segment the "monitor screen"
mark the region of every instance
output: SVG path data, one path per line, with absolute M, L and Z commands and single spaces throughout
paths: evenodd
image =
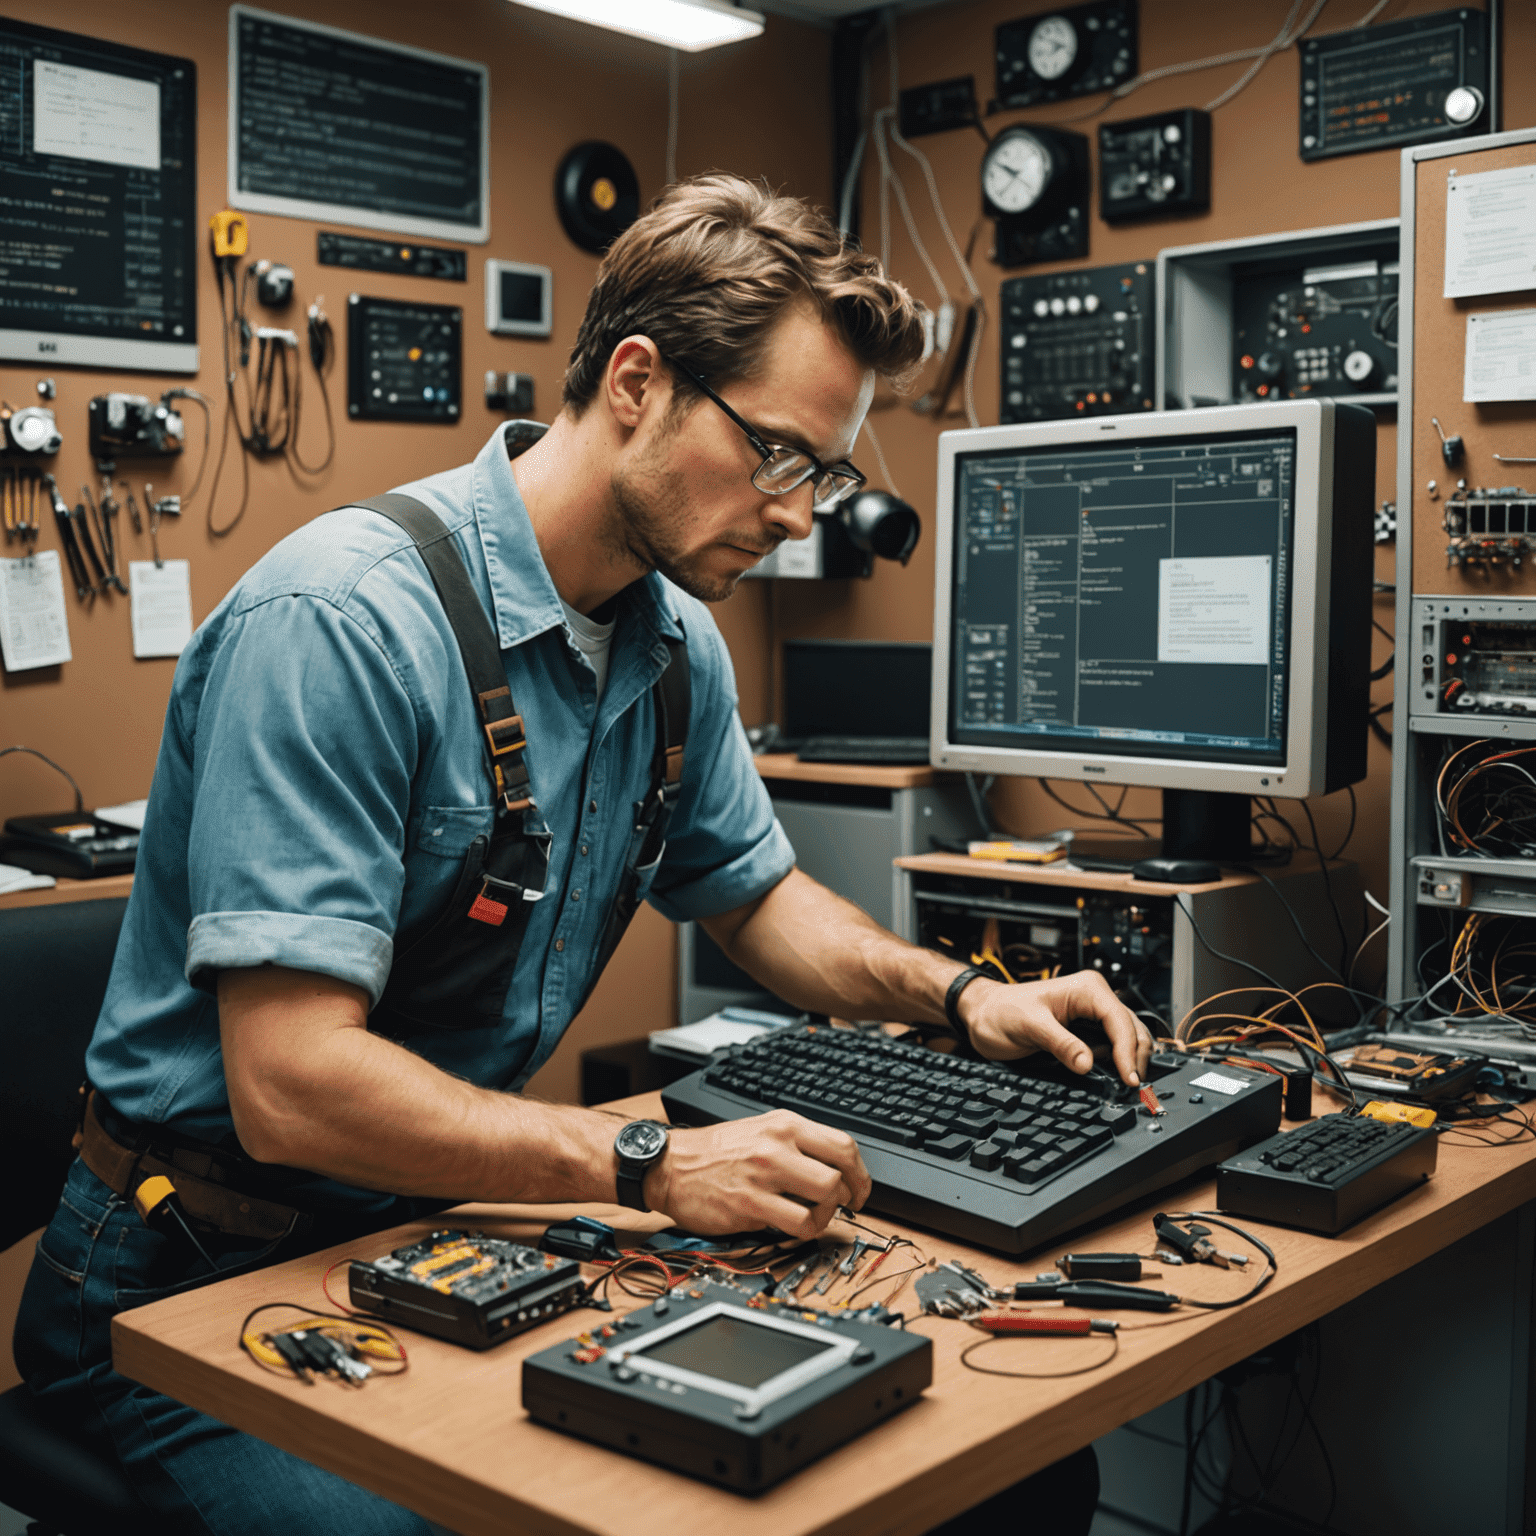
M 1107 442 L 1092 440 L 957 453 L 954 482 L 948 740 L 955 745 L 1270 766 L 1285 765 L 1289 700 L 1291 577 L 1295 562 L 1297 438 L 1292 426 L 1269 430 Z
M 678 1368 L 754 1390 L 776 1376 L 833 1347 L 833 1339 L 820 1340 L 727 1315 L 718 1315 L 637 1351 L 637 1358 L 653 1359 Z
M 538 275 L 529 272 L 503 269 L 500 273 L 501 318 L 536 323 L 542 320 L 544 309 L 544 283 Z
M 924 643 L 853 641 L 785 640 L 783 647 L 784 683 L 784 735 L 794 740 L 823 736 L 927 738 L 929 731 L 932 647 Z
M 196 372 L 196 70 L 193 61 L 0 18 L 0 316 L 0 360 L 179 372 Z

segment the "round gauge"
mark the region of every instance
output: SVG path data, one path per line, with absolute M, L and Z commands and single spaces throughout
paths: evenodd
M 554 180 L 557 209 L 564 231 L 581 249 L 601 254 L 640 214 L 638 177 L 623 153 L 614 146 L 597 140 L 576 145 L 561 161 Z
M 999 135 L 988 149 L 982 163 L 983 192 L 993 216 L 1013 216 L 1025 213 L 1039 203 L 1052 181 L 1055 169 L 1051 152 L 1044 142 L 1026 129 L 1012 128 Z
M 1028 63 L 1038 77 L 1046 81 L 1058 81 L 1071 69 L 1078 57 L 1080 42 L 1076 28 L 1066 16 L 1051 15 L 1043 18 L 1032 29 L 1027 46 Z

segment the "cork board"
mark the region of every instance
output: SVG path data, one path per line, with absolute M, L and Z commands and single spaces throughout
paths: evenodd
M 1536 163 L 1536 141 L 1424 160 L 1416 165 L 1411 439 L 1413 556 L 1412 587 L 1414 594 L 1536 597 L 1536 563 L 1528 559 L 1519 571 L 1447 566 L 1444 497 L 1462 476 L 1471 488 L 1519 485 L 1536 492 L 1536 465 L 1501 465 L 1492 455 L 1536 457 L 1536 402 L 1465 404 L 1462 399 L 1467 316 L 1536 307 L 1536 290 L 1454 299 L 1443 298 L 1447 183 L 1452 169 L 1462 175 Z M 1462 435 L 1466 452 L 1459 470 L 1447 470 L 1432 418 L 1437 417 L 1448 435 Z M 1437 494 L 1427 490 L 1429 480 L 1437 481 Z

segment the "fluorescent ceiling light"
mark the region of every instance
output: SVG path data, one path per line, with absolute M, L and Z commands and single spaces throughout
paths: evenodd
M 691 52 L 695 52 L 760 35 L 764 29 L 764 16 L 718 0 L 516 0 L 525 6 Z

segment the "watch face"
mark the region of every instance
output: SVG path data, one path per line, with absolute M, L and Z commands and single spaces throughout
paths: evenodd
M 656 1123 L 642 1121 L 629 1124 L 620 1131 L 615 1142 L 616 1151 L 624 1158 L 642 1161 L 655 1157 L 666 1145 L 667 1135 L 665 1128 Z
M 1003 214 L 1017 214 L 1025 212 L 1039 201 L 1051 178 L 1052 164 L 1050 153 L 1039 140 L 1027 132 L 1016 131 L 998 139 L 986 154 L 983 167 L 983 190 L 993 206 Z
M 1079 41 L 1076 29 L 1068 19 L 1055 14 L 1042 19 L 1031 32 L 1027 47 L 1027 58 L 1031 68 L 1042 80 L 1055 81 L 1065 74 L 1075 63 L 1079 49 Z

